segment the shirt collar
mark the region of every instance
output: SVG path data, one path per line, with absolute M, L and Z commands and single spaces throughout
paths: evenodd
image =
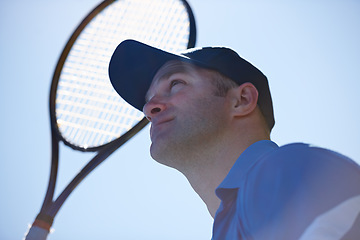
M 259 160 L 261 156 L 279 147 L 277 144 L 269 140 L 262 140 L 257 142 L 256 142 L 249 146 L 239 157 L 234 164 L 230 170 L 228 174 L 218 187 L 215 192 L 218 197 L 222 199 L 224 190 L 229 189 L 239 188 L 241 184 L 242 180 L 246 174 L 249 168 Z

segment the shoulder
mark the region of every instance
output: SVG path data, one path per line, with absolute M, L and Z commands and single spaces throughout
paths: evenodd
M 302 193 L 306 196 L 310 194 L 318 195 L 320 189 L 322 193 L 331 187 L 331 193 L 351 191 L 360 191 L 359 182 L 360 184 L 360 167 L 353 161 L 345 156 L 330 150 L 300 143 L 296 143 L 283 146 L 265 155 L 254 164 L 248 173 L 246 181 L 248 186 L 252 187 L 248 189 L 255 193 L 273 197 L 289 197 L 288 195 L 295 192 L 299 198 Z M 268 191 L 275 191 L 276 194 Z
M 249 228 L 258 233 L 265 232 L 268 234 L 277 234 L 277 229 L 287 229 L 281 232 L 285 237 L 287 233 L 296 235 L 288 235 L 289 238 L 298 237 L 301 232 L 319 215 L 327 211 L 333 207 L 347 199 L 360 194 L 360 167 L 350 159 L 340 154 L 330 150 L 300 143 L 296 143 L 281 147 L 265 155 L 254 164 L 248 173 L 246 179 L 246 187 L 239 192 L 243 201 L 240 207 L 247 217 L 246 222 Z
M 318 178 L 328 177 L 334 179 L 336 175 L 343 174 L 352 174 L 358 177 L 360 176 L 360 169 L 359 165 L 349 158 L 341 154 L 331 150 L 314 146 L 312 145 L 301 143 L 293 143 L 281 147 L 262 157 L 254 166 L 250 171 L 250 175 L 258 175 L 258 171 L 266 171 L 265 177 L 269 174 L 272 176 L 276 173 L 280 173 L 279 177 L 287 175 L 303 179 L 313 174 Z

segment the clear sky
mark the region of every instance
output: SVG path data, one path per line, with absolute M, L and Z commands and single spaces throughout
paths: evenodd
M 197 46 L 222 45 L 234 48 L 241 55 L 262 70 L 269 80 L 273 98 L 276 122 L 271 138 L 280 145 L 295 142 L 304 142 L 335 150 L 360 162 L 360 93 L 360 2 L 356 0 L 277 1 L 257 0 L 188 0 L 194 11 L 198 29 Z M 51 78 L 58 58 L 69 37 L 82 18 L 101 1 L 95 0 L 30 0 L 0 1 L 0 221 L 0 239 L 9 240 L 21 239 L 27 228 L 39 211 L 47 185 L 50 163 L 50 138 L 48 100 Z M 112 155 L 75 190 L 57 215 L 54 225 L 55 231 L 48 239 L 155 239 L 211 239 L 212 220 L 201 200 L 193 191 L 185 178 L 176 171 L 158 164 L 150 158 L 148 151 L 150 145 L 147 127 Z M 92 155 L 76 152 L 61 145 L 61 154 L 58 189 L 63 187 Z

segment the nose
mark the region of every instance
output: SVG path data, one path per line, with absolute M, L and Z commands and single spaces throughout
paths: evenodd
M 166 104 L 158 98 L 157 97 L 153 97 L 145 104 L 143 108 L 143 112 L 148 120 L 151 122 L 154 117 L 159 113 L 165 110 L 166 108 Z

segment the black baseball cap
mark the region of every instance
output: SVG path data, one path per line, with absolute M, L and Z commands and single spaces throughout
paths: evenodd
M 266 76 L 249 62 L 239 56 L 236 52 L 229 48 L 223 47 L 206 47 L 189 49 L 178 54 L 170 53 L 134 40 L 125 40 L 118 45 L 111 58 L 109 66 L 109 74 L 110 80 L 114 88 L 123 99 L 131 105 L 141 111 L 145 103 L 145 96 L 157 71 L 167 62 L 173 60 L 181 61 L 193 64 L 203 68 L 217 71 L 240 85 L 246 82 L 252 83 L 257 89 L 259 93 L 258 101 L 258 105 L 270 129 L 272 129 L 275 123 L 273 112 L 273 106 L 268 83 Z

